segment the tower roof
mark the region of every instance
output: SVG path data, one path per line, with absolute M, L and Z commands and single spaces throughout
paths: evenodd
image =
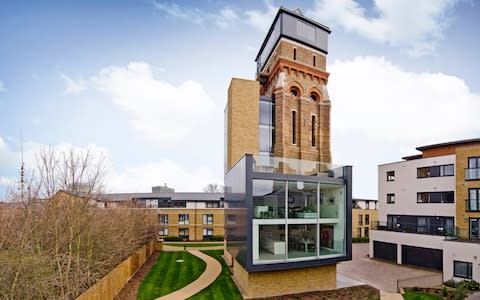
M 255 60 L 257 63 L 257 74 L 261 72 L 280 39 L 283 37 L 312 48 L 325 54 L 328 54 L 328 36 L 331 32 L 330 28 L 311 19 L 304 16 L 300 9 L 290 10 L 283 7 L 280 7 L 260 48 Z

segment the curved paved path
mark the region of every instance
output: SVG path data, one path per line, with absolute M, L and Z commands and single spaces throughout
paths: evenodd
M 216 259 L 197 250 L 188 250 L 189 253 L 203 260 L 206 264 L 206 268 L 204 272 L 194 281 L 181 289 L 156 299 L 157 300 L 172 300 L 185 299 L 191 297 L 210 285 L 218 277 L 222 270 L 222 266 Z

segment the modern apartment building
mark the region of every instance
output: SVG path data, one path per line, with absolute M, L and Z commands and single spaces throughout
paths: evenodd
M 158 215 L 159 236 L 163 237 L 168 236 L 174 236 L 189 241 L 211 240 L 213 236 L 224 236 L 225 221 L 223 193 L 182 193 L 171 191 L 165 192 L 139 193 L 109 194 L 102 194 L 97 201 L 106 207 L 121 207 L 143 209 L 147 209 L 151 210 Z
M 372 224 L 376 224 L 378 221 L 378 215 L 377 206 L 378 200 L 366 199 L 353 199 L 352 206 L 352 236 L 357 238 L 362 237 L 369 238 Z
M 256 58 L 257 68 L 257 80 L 232 79 L 228 92 L 228 101 L 225 110 L 225 169 L 226 261 L 232 267 L 235 281 L 246 297 L 260 297 L 336 288 L 336 262 L 351 259 L 351 167 L 336 167 L 331 164 L 330 141 L 330 111 L 331 103 L 326 87 L 329 75 L 326 70 L 327 43 L 330 30 L 325 26 L 303 16 L 299 10 L 291 11 L 280 7 Z
M 404 161 L 380 165 L 378 169 L 379 203 L 379 223 L 376 229 L 371 231 L 370 248 L 370 256 L 389 260 L 401 264 L 408 264 L 442 270 L 444 280 L 474 279 L 480 282 L 480 242 L 479 238 L 480 206 L 480 139 L 471 139 L 418 147 L 421 154 L 402 158 Z

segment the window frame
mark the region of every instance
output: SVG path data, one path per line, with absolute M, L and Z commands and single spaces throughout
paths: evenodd
M 468 279 L 472 279 L 472 275 L 473 263 L 471 262 L 462 261 L 454 260 L 453 263 L 453 276 L 455 277 Z M 467 273 L 466 275 L 458 273 L 456 268 L 457 264 L 466 264 L 467 266 Z
M 157 215 L 159 216 L 159 224 L 162 225 L 168 225 L 168 221 L 169 217 L 168 214 L 161 214 Z M 164 217 L 163 223 L 162 221 L 162 217 Z
M 296 135 L 297 125 L 297 112 L 296 110 L 292 110 L 291 113 L 291 123 L 292 135 L 292 139 L 291 141 L 293 145 L 297 145 Z
M 179 214 L 178 217 L 178 224 L 181 225 L 189 225 L 189 214 Z M 183 218 L 181 217 L 184 216 Z
M 395 171 L 393 170 L 391 171 L 387 171 L 386 174 L 386 181 L 389 182 L 395 181 Z
M 168 227 L 163 227 L 165 228 L 160 228 L 159 231 L 159 236 L 167 236 L 169 235 L 169 231 Z
M 387 193 L 386 196 L 386 203 L 389 204 L 394 204 L 395 202 L 395 193 Z M 393 197 L 393 202 L 392 200 Z
M 455 165 L 453 164 L 445 164 L 443 165 L 438 165 L 428 166 L 418 167 L 417 170 L 417 179 L 426 178 L 444 177 L 455 176 Z M 452 167 L 453 172 L 446 175 L 446 171 L 447 167 Z M 422 171 L 426 171 L 426 176 L 420 176 L 421 172 Z
M 203 224 L 206 225 L 213 225 L 214 219 L 213 214 L 203 214 Z

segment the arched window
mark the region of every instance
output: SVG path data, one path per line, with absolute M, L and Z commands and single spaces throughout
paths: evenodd
M 300 96 L 300 90 L 296 87 L 294 86 L 290 88 L 290 92 L 292 96 L 296 96 L 294 97 Z
M 313 92 L 310 94 L 310 98 L 314 101 L 316 102 L 317 101 L 320 99 L 317 93 Z

